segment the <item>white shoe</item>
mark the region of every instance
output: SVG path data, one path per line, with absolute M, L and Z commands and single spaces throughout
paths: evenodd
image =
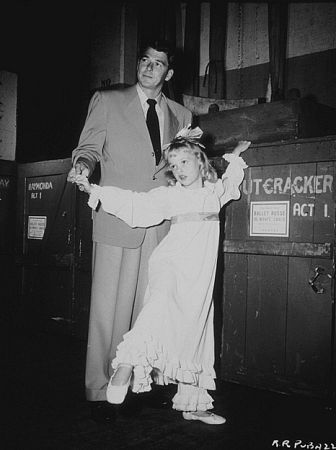
M 124 401 L 127 394 L 130 383 L 131 377 L 130 375 L 128 382 L 124 385 L 116 386 L 118 385 L 113 385 L 111 384 L 113 377 L 114 376 L 112 376 L 109 381 L 106 392 L 106 397 L 108 402 L 114 404 L 120 404 Z
M 183 418 L 186 420 L 195 420 L 200 421 L 207 424 L 214 425 L 218 425 L 223 424 L 227 421 L 224 417 L 217 415 L 213 413 L 208 413 L 207 415 L 203 416 L 197 414 L 192 412 L 183 412 Z

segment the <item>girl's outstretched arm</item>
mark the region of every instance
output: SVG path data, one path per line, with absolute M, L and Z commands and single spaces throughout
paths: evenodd
M 237 145 L 231 153 L 225 154 L 224 153 L 223 158 L 230 163 L 229 164 L 224 173 L 222 177 L 223 194 L 220 196 L 221 206 L 223 206 L 231 200 L 238 200 L 241 194 L 239 188 L 244 178 L 244 171 L 247 167 L 246 163 L 239 155 L 244 152 L 248 149 L 251 144 L 251 141 L 239 141 Z
M 170 188 L 162 186 L 155 188 L 147 192 L 136 192 L 129 190 L 123 189 L 113 186 L 98 186 L 93 184 L 89 186 L 91 188 L 88 204 L 92 209 L 96 209 L 99 203 L 100 203 L 103 210 L 107 213 L 112 214 L 124 221 L 131 227 L 147 227 L 158 224 L 171 217 L 169 204 L 170 205 L 168 192 Z

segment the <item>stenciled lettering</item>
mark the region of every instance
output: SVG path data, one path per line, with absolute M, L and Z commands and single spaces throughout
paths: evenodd
M 7 178 L 0 178 L 0 188 L 3 188 L 7 189 L 10 183 L 10 180 Z
M 292 179 L 289 177 L 283 178 L 279 177 L 262 179 L 258 178 L 249 180 L 245 179 L 243 182 L 242 189 L 243 193 L 247 195 L 253 194 L 260 195 L 262 192 L 268 195 L 279 194 L 321 194 L 329 192 L 332 193 L 333 175 L 325 174 L 327 175 L 313 175 L 297 176 Z
M 29 183 L 28 188 L 29 191 L 32 191 L 41 190 L 39 191 L 53 189 L 53 185 L 51 181 L 45 181 L 41 182 L 35 182 Z

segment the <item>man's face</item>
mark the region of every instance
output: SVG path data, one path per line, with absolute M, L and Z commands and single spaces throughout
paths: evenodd
M 138 60 L 137 73 L 138 81 L 141 87 L 145 90 L 150 90 L 157 91 L 157 95 L 161 90 L 165 81 L 168 81 L 173 75 L 173 70 L 168 68 L 168 59 L 166 53 L 157 51 L 152 48 L 148 48 L 144 53 L 142 57 Z

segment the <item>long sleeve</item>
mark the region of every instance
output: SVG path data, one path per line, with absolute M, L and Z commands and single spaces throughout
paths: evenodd
M 92 172 L 97 162 L 100 161 L 106 137 L 106 111 L 102 96 L 100 92 L 96 92 L 92 97 L 89 106 L 86 121 L 80 136 L 78 145 L 72 154 L 73 164 L 79 159 L 85 160 L 89 167 L 91 172 Z
M 244 170 L 248 167 L 245 162 L 242 158 L 236 155 L 232 154 L 226 154 L 222 156 L 229 164 L 222 176 L 222 180 L 218 182 L 220 191 L 219 194 L 221 205 L 222 207 L 231 200 L 239 200 L 241 193 L 239 187 L 242 182 L 244 178 Z
M 142 192 L 140 193 L 111 186 L 102 186 L 92 185 L 92 191 L 89 198 L 88 204 L 91 208 L 95 209 L 100 202 L 103 209 L 108 213 L 112 214 L 121 219 L 131 227 L 147 227 L 161 223 L 164 219 L 170 219 L 168 193 L 169 188 L 165 187 L 155 188 L 148 192 Z

